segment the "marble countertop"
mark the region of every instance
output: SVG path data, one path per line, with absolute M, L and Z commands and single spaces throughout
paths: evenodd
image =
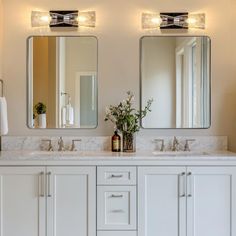
M 226 151 L 206 152 L 156 152 L 148 151 L 132 153 L 114 153 L 107 151 L 94 152 L 90 151 L 76 152 L 57 152 L 35 151 L 2 151 L 0 154 L 0 166 L 15 165 L 15 166 L 22 165 L 203 165 L 236 165 L 236 153 Z

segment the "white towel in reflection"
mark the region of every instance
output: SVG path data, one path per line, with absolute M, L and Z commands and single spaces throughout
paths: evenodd
M 8 126 L 7 109 L 7 105 L 5 97 L 0 97 L 0 135 L 6 135 L 8 132 Z
M 67 118 L 66 116 L 67 121 L 67 125 L 73 125 L 74 123 L 74 111 L 73 107 L 69 104 L 66 106 L 66 111 L 67 115 L 66 113 Z

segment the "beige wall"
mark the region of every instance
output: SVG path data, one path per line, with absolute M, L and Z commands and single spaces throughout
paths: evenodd
M 170 38 L 162 37 L 157 38 L 155 37 L 146 37 L 142 39 L 142 92 L 143 96 L 142 100 L 143 102 L 142 106 L 145 107 L 148 99 L 153 98 L 153 106 L 152 110 L 143 121 L 143 127 L 152 128 L 158 127 L 161 128 L 172 127 L 176 127 L 176 76 L 175 78 L 176 70 L 176 60 L 175 62 L 176 54 L 176 37 L 168 37 Z
M 161 35 L 159 30 L 150 32 L 142 31 L 140 24 L 141 11 L 174 11 L 205 12 L 207 16 L 207 29 L 203 31 L 189 31 L 189 34 L 199 34 L 209 35 L 212 39 L 212 125 L 210 129 L 204 130 L 142 130 L 141 135 L 230 135 L 230 148 L 236 151 L 236 49 L 235 40 L 236 36 L 235 23 L 236 0 L 219 1 L 211 0 L 184 0 L 178 1 L 148 0 L 111 1 L 103 0 L 70 0 L 66 1 L 58 0 L 51 1 L 45 0 L 3 0 L 4 6 L 4 33 L 3 56 L 4 60 L 3 71 L 6 82 L 6 89 L 9 108 L 9 117 L 10 135 L 104 135 L 111 134 L 113 126 L 103 123 L 105 105 L 116 103 L 123 99 L 125 92 L 129 89 L 133 90 L 137 96 L 137 104 L 139 100 L 139 37 L 149 34 Z M 94 35 L 98 37 L 99 43 L 99 66 L 98 70 L 99 90 L 99 125 L 96 130 L 70 131 L 64 131 L 50 130 L 46 131 L 30 130 L 26 127 L 26 39 L 29 35 L 38 34 L 58 34 L 49 30 L 37 29 L 32 29 L 30 25 L 30 17 L 31 11 L 37 9 L 47 10 L 54 9 L 66 9 L 97 10 L 97 27 L 93 30 L 86 30 L 80 29 L 76 32 L 59 32 L 59 34 L 88 35 Z

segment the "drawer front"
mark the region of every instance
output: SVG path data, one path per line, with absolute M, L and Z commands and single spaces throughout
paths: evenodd
M 98 230 L 136 230 L 136 186 L 97 186 L 97 224 Z
M 135 231 L 98 231 L 97 234 L 97 236 L 137 236 L 137 232 Z
M 136 167 L 98 167 L 97 172 L 97 184 L 100 185 L 136 185 Z

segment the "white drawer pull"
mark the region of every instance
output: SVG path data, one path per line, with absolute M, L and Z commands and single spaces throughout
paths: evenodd
M 113 198 L 122 198 L 123 197 L 122 193 L 121 195 L 117 195 L 113 194 L 110 196 Z
M 113 174 L 112 173 L 111 178 L 122 178 L 124 176 L 122 175 L 117 175 Z

